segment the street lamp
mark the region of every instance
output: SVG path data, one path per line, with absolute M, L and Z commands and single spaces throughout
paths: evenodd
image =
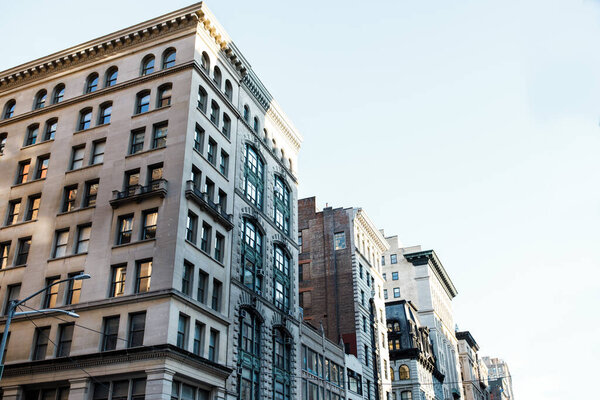
M 48 290 L 51 287 L 67 281 L 90 279 L 92 277 L 88 274 L 81 274 L 55 282 L 34 293 L 23 300 L 11 299 L 7 305 L 7 311 L 6 315 L 7 317 L 2 338 L 0 345 L 0 378 L 1 380 L 4 368 L 4 353 L 8 336 L 10 324 L 13 317 L 40 313 L 53 312 L 62 313 L 75 318 L 79 318 L 79 315 L 71 311 L 50 308 L 50 309 L 33 310 L 18 312 L 16 312 L 16 308 L 37 295 Z

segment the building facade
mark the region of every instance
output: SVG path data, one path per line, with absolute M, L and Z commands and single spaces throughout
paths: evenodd
M 457 340 L 454 333 L 454 318 L 452 308 L 452 300 L 457 294 L 456 289 L 449 276 L 433 250 L 424 251 L 418 246 L 404 248 L 399 244 L 397 236 L 385 237 L 390 247 L 382 256 L 384 279 L 384 297 L 389 301 L 404 299 L 414 304 L 417 309 L 421 323 L 430 329 L 430 337 L 433 347 L 438 370 L 444 375 L 444 382 L 441 386 L 436 388 L 436 397 L 445 400 L 463 398 L 463 391 L 457 349 Z
M 514 399 L 514 396 L 512 383 L 512 379 L 508 365 L 504 360 L 494 357 L 482 357 L 484 363 L 488 369 L 488 375 L 490 394 L 490 399 L 495 400 Z
M 335 342 L 343 341 L 346 353 L 354 355 L 362 365 L 361 386 L 348 386 L 348 392 L 353 394 L 356 387 L 368 399 L 387 399 L 390 392 L 389 362 L 380 258 L 383 251 L 387 250 L 387 243 L 363 210 L 359 208 L 327 208 L 317 212 L 316 201 L 313 197 L 300 200 L 298 205 L 299 221 L 298 235 L 301 246 L 299 262 L 300 288 L 300 303 L 305 321 L 314 324 L 322 324 L 326 337 Z
M 461 367 L 461 377 L 463 384 L 465 400 L 487 400 L 489 396 L 487 377 L 487 368 L 485 372 L 481 372 L 481 361 L 478 354 L 479 346 L 469 331 L 458 331 L 456 335 L 458 342 L 459 359 Z
M 302 323 L 300 340 L 301 344 L 302 371 L 301 374 L 301 396 L 297 397 L 303 400 L 346 400 L 346 382 L 345 355 L 343 345 L 335 343 L 327 339 L 322 329 L 318 329 L 307 323 Z
M 57 313 L 15 318 L 12 322 L 1 389 L 4 399 L 83 399 L 90 400 L 135 399 L 290 399 L 299 394 L 299 325 L 296 266 L 296 159 L 302 139 L 206 6 L 199 3 L 0 73 L 0 216 L 0 296 L 4 312 L 9 301 L 25 297 L 46 286 L 85 271 L 92 279 L 61 283 L 28 302 L 24 309 L 59 308 L 75 311 L 80 316 L 77 320 Z

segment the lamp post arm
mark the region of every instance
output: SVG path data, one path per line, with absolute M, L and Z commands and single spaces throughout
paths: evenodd
M 17 301 L 16 305 L 15 303 L 14 305 L 14 309 L 27 301 L 32 298 L 43 292 L 47 291 L 50 287 L 69 281 L 74 280 L 75 277 L 70 277 L 53 283 L 37 291 L 26 298 L 22 300 Z

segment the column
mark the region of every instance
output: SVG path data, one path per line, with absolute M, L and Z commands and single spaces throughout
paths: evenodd
M 21 386 L 4 386 L 3 388 L 2 386 L 3 394 L 2 399 L 5 400 L 17 400 L 21 398 L 22 390 Z
M 78 378 L 69 380 L 70 385 L 69 394 L 69 400 L 86 400 L 89 387 L 90 387 L 90 380 L 87 378 Z
M 172 382 L 175 371 L 165 368 L 158 368 L 146 370 L 147 378 L 146 387 L 145 400 L 170 400 Z

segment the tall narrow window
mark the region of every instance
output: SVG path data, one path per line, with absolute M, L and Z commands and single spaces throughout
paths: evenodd
M 99 77 L 97 73 L 93 73 L 88 76 L 88 77 L 86 81 L 86 85 L 85 88 L 84 93 L 91 93 L 97 90 Z
M 213 181 L 206 177 L 205 182 L 204 192 L 205 194 L 207 199 L 212 203 L 214 200 L 214 195 L 215 185 Z
M 231 127 L 231 120 L 229 116 L 225 113 L 223 113 L 223 123 L 222 132 L 225 136 L 229 138 L 230 137 Z
M 160 188 L 160 184 L 163 178 L 163 164 L 162 163 L 154 165 L 148 167 L 148 186 L 153 190 L 157 190 Z
M 262 209 L 263 197 L 263 169 L 264 164 L 254 149 L 248 145 L 246 145 L 245 153 L 244 184 L 245 196 L 250 202 L 260 209 Z
M 145 128 L 141 128 L 143 129 L 138 129 L 131 132 L 130 154 L 135 154 L 142 151 L 143 149 L 145 132 Z
M 75 254 L 85 253 L 88 251 L 90 239 L 91 231 L 91 225 L 83 225 L 78 227 L 77 234 L 77 240 L 75 246 Z
M 18 221 L 18 217 L 20 212 L 21 204 L 21 199 L 17 199 L 19 200 L 13 200 L 9 202 L 7 216 L 5 225 L 9 226 L 14 224 Z
M 225 85 L 225 96 L 231 101 L 232 101 L 233 93 L 233 89 L 230 81 L 228 80 L 226 80 Z
M 163 55 L 163 59 L 162 68 L 164 69 L 172 67 L 175 65 L 176 57 L 176 51 L 173 49 L 167 49 Z
M 202 233 L 200 246 L 201 250 L 202 250 L 208 253 L 210 252 L 210 247 L 212 232 L 212 227 L 206 223 L 202 223 Z
M 25 265 L 27 262 L 29 252 L 31 244 L 31 237 L 27 237 L 29 238 L 20 238 L 18 242 L 18 246 L 17 253 L 15 261 L 15 265 Z
M 56 104 L 61 102 L 64 98 L 65 90 L 65 85 L 63 84 L 58 84 L 54 89 L 52 99 L 52 104 Z
M 4 151 L 6 144 L 8 134 L 5 132 L 1 133 L 0 134 L 0 156 L 4 154 Z
M 143 212 L 143 223 L 141 239 L 143 240 L 152 239 L 156 237 L 157 220 L 158 213 L 156 209 L 152 210 L 147 210 Z
M 147 75 L 153 72 L 154 70 L 155 59 L 153 55 L 148 55 L 143 59 L 141 69 L 141 74 L 142 76 Z
M 222 262 L 223 262 L 224 246 L 224 236 L 218 233 L 216 235 L 214 257 L 217 261 Z
M 120 245 L 130 243 L 133 229 L 133 214 L 128 214 L 130 215 L 119 216 L 118 221 L 118 227 L 117 244 Z
M 126 171 L 125 174 L 125 183 L 124 181 L 125 190 L 129 196 L 134 195 L 136 190 L 139 186 L 139 173 L 140 173 L 139 169 L 135 169 L 135 170 Z
M 201 153 L 202 153 L 204 144 L 204 137 L 205 131 L 200 126 L 196 124 L 194 135 L 194 149 Z
M 55 258 L 64 257 L 66 254 L 67 245 L 68 241 L 68 229 L 64 230 L 59 230 L 55 232 L 54 247 L 52 257 Z
M 57 302 L 59 287 L 56 283 L 61 279 L 59 277 L 46 278 L 46 284 L 47 288 L 44 293 L 44 298 L 42 308 L 53 308 L 56 306 Z
M 133 347 L 142 346 L 143 344 L 145 328 L 146 313 L 144 312 L 138 313 L 130 314 L 129 321 L 128 344 L 128 347 Z
M 82 167 L 83 165 L 83 161 L 85 150 L 85 145 L 81 145 L 83 146 L 72 147 L 72 152 L 70 170 L 74 170 Z
M 47 121 L 46 121 L 44 133 L 44 138 L 43 138 L 45 141 L 52 140 L 56 137 L 55 136 L 57 128 L 57 124 L 58 120 L 54 118 Z
M 289 271 L 290 259 L 280 246 L 275 246 L 274 249 L 274 289 L 274 304 L 280 309 L 286 311 L 289 309 L 289 302 L 291 283 Z
M 49 163 L 50 156 L 48 155 L 44 155 L 46 156 L 42 156 L 38 157 L 37 162 L 37 167 L 36 172 L 35 179 L 45 179 L 47 174 Z
M 50 331 L 50 327 L 37 327 L 35 333 L 35 339 L 33 351 L 33 360 L 45 360 L 46 356 Z
M 191 174 L 190 179 L 192 181 L 194 188 L 194 190 L 200 190 L 201 180 L 201 172 L 197 167 L 193 165 Z
M 98 164 L 103 162 L 105 146 L 106 144 L 106 140 L 99 140 L 94 142 L 93 141 L 92 152 L 92 156 L 90 159 L 90 165 Z
M 193 269 L 194 269 L 193 265 L 187 262 L 184 262 L 183 269 L 181 289 L 182 293 L 189 296 L 191 294 L 192 288 L 192 283 Z
M 41 198 L 41 194 L 37 194 L 29 197 L 28 200 L 27 212 L 25 218 L 26 221 L 32 220 L 36 220 L 38 216 L 40 206 Z
M 255 133 L 258 133 L 260 128 L 259 121 L 258 117 L 254 117 L 253 124 L 253 129 Z
M 197 300 L 202 303 L 206 303 L 206 294 L 208 282 L 208 275 L 205 271 L 199 270 L 198 279 L 198 285 Z
M 16 284 L 14 285 L 9 285 L 7 288 L 7 296 L 6 301 L 4 305 L 3 315 L 6 315 L 8 311 L 8 305 L 9 305 L 11 301 L 19 299 L 20 295 L 21 284 Z
M 117 346 L 119 323 L 120 316 L 113 316 L 104 318 L 104 325 L 102 339 L 102 351 L 106 351 L 115 350 Z
M 243 110 L 243 118 L 248 124 L 250 121 L 250 110 L 248 105 L 244 105 Z
M 188 210 L 188 214 L 186 226 L 186 240 L 187 240 L 195 244 L 196 242 L 196 238 L 198 221 L 198 217 L 193 212 L 189 211 Z
M 221 72 L 218 66 L 215 66 L 213 72 L 213 81 L 215 84 L 219 89 L 221 88 L 222 76 Z
M 207 73 L 211 72 L 210 71 L 210 59 L 207 53 L 205 52 L 203 52 L 201 58 L 201 66 L 203 70 Z
M 114 86 L 117 82 L 118 72 L 118 68 L 116 67 L 112 67 L 107 70 L 106 74 L 105 83 L 105 87 L 109 87 Z
M 162 123 L 155 125 L 153 129 L 152 146 L 153 149 L 158 148 L 162 148 L 166 146 L 168 127 L 167 123 Z
M 207 103 L 208 98 L 206 90 L 201 86 L 200 85 L 198 91 L 197 108 L 199 109 L 204 113 L 206 113 Z
M 57 348 L 57 352 L 56 357 L 64 357 L 69 356 L 70 352 L 73 335 L 74 325 L 72 322 L 67 324 L 63 324 L 59 325 L 59 338 Z
M 290 191 L 280 176 L 275 176 L 274 193 L 274 218 L 276 226 L 282 230 L 287 234 L 289 234 L 290 226 Z
M 209 342 L 208 355 L 208 359 L 213 362 L 217 362 L 218 356 L 218 351 L 219 333 L 218 331 L 211 329 Z
M 212 296 L 211 307 L 216 311 L 220 311 L 221 307 L 222 285 L 222 283 L 218 280 L 217 279 L 213 279 L 213 291 Z
M 113 103 L 109 102 L 100 106 L 100 111 L 98 124 L 101 125 L 110 123 L 111 119 L 112 109 L 112 104 Z
M 3 119 L 8 119 L 14 116 L 14 112 L 16 104 L 16 100 L 9 100 L 6 104 L 3 111 Z
M 92 114 L 92 110 L 91 108 L 87 108 L 85 109 L 80 111 L 79 118 L 78 129 L 79 131 L 89 129 L 91 126 Z
M 210 118 L 211 122 L 218 126 L 219 125 L 219 121 L 220 109 L 219 105 L 213 100 L 212 102 L 211 100 L 211 109 Z
M 17 178 L 16 179 L 15 184 L 19 184 L 27 182 L 29 177 L 29 173 L 31 162 L 30 160 L 20 161 L 18 168 Z
M 30 125 L 27 129 L 27 134 L 24 146 L 27 146 L 32 145 L 37 143 L 38 136 L 39 132 L 39 124 L 32 124 L 34 125 Z
M 112 267 L 111 284 L 110 293 L 110 297 L 118 297 L 124 295 L 125 291 L 126 271 L 126 265 L 116 266 Z
M 202 356 L 203 339 L 204 335 L 205 325 L 197 321 L 196 320 L 195 326 L 194 339 L 193 348 L 193 352 L 195 355 Z
M 172 85 L 170 84 L 164 84 L 158 88 L 157 105 L 158 108 L 167 106 L 171 104 L 172 89 Z
M 213 139 L 209 137 L 207 153 L 207 159 L 211 164 L 215 165 L 216 161 L 216 158 L 217 144 Z
M 242 251 L 243 259 L 242 258 L 243 273 L 241 279 L 244 285 L 251 289 L 258 291 L 262 289 L 262 274 L 260 273 L 262 270 L 262 235 L 258 230 L 255 224 L 249 220 L 244 220 L 243 243 Z
M 150 285 L 152 269 L 152 262 L 150 259 L 149 261 L 137 262 L 136 265 L 136 293 L 144 293 L 150 291 Z
M 11 242 L 9 241 L 10 242 L 6 242 L 0 243 L 0 269 L 2 269 L 6 268 L 9 264 L 9 257 Z
M 223 191 L 219 189 L 217 203 L 220 208 L 220 210 L 222 213 L 226 213 L 227 211 L 227 194 Z
M 80 279 L 73 279 L 68 282 L 68 287 L 66 300 L 66 304 L 75 304 L 79 303 L 81 294 L 82 284 L 83 281 Z M 75 273 L 69 274 L 70 279 L 71 278 L 78 275 L 80 275 L 84 272 L 77 272 Z
M 33 109 L 35 110 L 43 108 L 45 105 L 46 100 L 47 96 L 47 91 L 45 90 L 41 90 L 36 94 Z
M 63 198 L 62 212 L 67 212 L 71 211 L 75 209 L 75 205 L 77 194 L 77 186 L 75 185 L 71 186 L 65 187 L 64 191 Z
M 247 360 L 241 363 L 241 374 L 238 374 L 239 384 L 239 398 L 250 400 L 259 400 L 259 394 L 260 358 L 260 323 L 257 316 L 252 312 L 243 310 L 239 321 L 241 333 L 239 337 L 239 348 L 242 355 L 242 359 Z
M 135 114 L 138 114 L 146 112 L 149 110 L 150 98 L 150 93 L 149 89 L 144 91 L 140 92 L 136 95 L 136 105 Z
M 82 204 L 83 207 L 88 207 L 95 206 L 97 197 L 99 184 L 99 180 L 94 180 L 86 182 L 85 187 L 85 193 L 84 198 Z
M 187 338 L 189 323 L 189 317 L 181 313 L 179 315 L 177 334 L 177 346 L 186 350 L 187 346 Z

